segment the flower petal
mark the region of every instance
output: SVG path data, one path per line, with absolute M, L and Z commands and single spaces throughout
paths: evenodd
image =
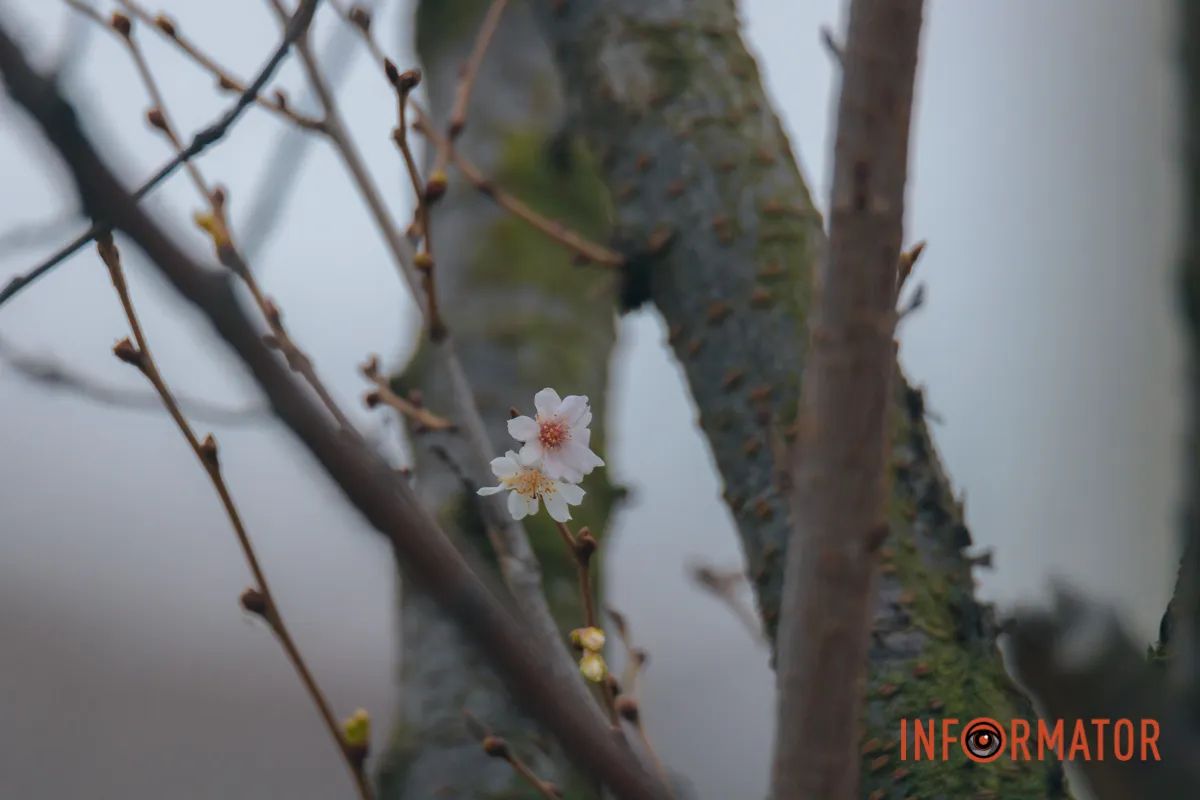
M 512 458 L 508 455 L 496 458 L 489 462 L 494 475 L 499 478 L 503 478 L 515 475 L 521 466 Z
M 488 496 L 493 495 L 503 490 L 506 487 L 500 486 L 490 486 L 486 487 L 481 487 L 477 490 L 477 494 L 481 496 Z
M 557 491 L 549 491 L 543 497 L 548 512 L 551 518 L 559 522 L 565 522 L 571 519 L 568 503 L 561 493 Z
M 532 496 L 525 497 L 526 508 L 528 515 L 535 515 L 538 511 L 539 506 L 537 494 Z
M 536 439 L 526 443 L 521 449 L 519 454 L 515 454 L 515 458 L 525 467 L 537 467 L 543 455 L 543 449 Z
M 566 483 L 556 482 L 555 487 L 559 495 L 570 505 L 580 505 L 586 493 L 580 486 L 572 483 Z
M 562 402 L 559 408 L 558 413 L 559 418 L 569 426 L 574 426 L 578 424 L 576 421 L 588 412 L 588 400 L 586 396 L 574 395 L 568 395 Z
M 605 465 L 603 461 L 585 445 L 571 440 L 563 447 L 562 461 L 572 469 L 585 475 L 590 473 L 594 468 Z
M 562 402 L 557 392 L 553 389 L 547 387 L 538 392 L 535 396 L 534 403 L 539 416 L 546 417 L 551 417 L 558 413 L 559 408 Z
M 538 434 L 538 425 L 530 416 L 518 416 L 508 421 L 507 426 L 508 431 L 513 438 L 523 442 L 536 438 Z
M 529 514 L 528 508 L 524 497 L 516 492 L 511 492 L 507 499 L 507 507 L 514 520 L 520 520 Z
M 572 462 L 563 448 L 553 451 L 543 451 L 542 471 L 549 478 L 556 480 L 564 480 L 570 482 L 576 482 L 582 479 L 583 473 L 578 469 L 578 465 Z

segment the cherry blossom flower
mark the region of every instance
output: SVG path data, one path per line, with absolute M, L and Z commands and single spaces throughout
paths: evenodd
M 549 516 L 560 523 L 571 519 L 569 505 L 580 505 L 586 492 L 581 487 L 551 478 L 537 461 L 527 459 L 515 452 L 508 450 L 507 455 L 491 460 L 491 470 L 501 480 L 498 486 L 478 488 L 478 495 L 489 496 L 505 490 L 510 491 L 507 501 L 507 507 L 515 521 L 538 512 L 540 501 L 544 502 Z
M 520 453 L 528 462 L 540 459 L 544 471 L 550 478 L 576 482 L 604 463 L 589 447 L 590 435 L 589 424 L 593 416 L 586 396 L 570 395 L 563 399 L 552 388 L 544 388 L 535 395 L 536 419 L 525 416 L 519 416 L 508 421 L 509 434 L 523 443 Z

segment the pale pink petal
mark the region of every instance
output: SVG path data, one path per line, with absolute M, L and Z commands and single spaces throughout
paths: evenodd
M 477 494 L 481 496 L 488 496 L 493 495 L 503 490 L 506 487 L 500 486 L 494 486 L 490 487 L 482 487 L 477 490 Z
M 584 499 L 585 491 L 580 486 L 570 483 L 556 483 L 557 492 L 569 505 L 580 505 Z
M 538 425 L 530 416 L 519 416 L 508 421 L 507 425 L 508 431 L 512 437 L 520 441 L 525 442 L 537 437 L 538 431 Z
M 574 423 L 574 427 L 583 428 L 587 428 L 592 420 L 593 416 L 590 406 L 581 417 Z
M 605 465 L 603 461 L 585 445 L 575 441 L 569 441 L 563 448 L 563 461 L 571 468 L 585 475 L 597 467 Z
M 519 469 L 519 464 L 508 456 L 494 458 L 490 463 L 492 471 L 496 477 L 502 478 L 514 475 Z
M 588 400 L 586 396 L 574 395 L 568 395 L 562 402 L 559 408 L 558 413 L 559 418 L 569 426 L 575 426 L 578 419 L 588 412 Z
M 543 499 L 545 503 L 547 511 L 551 518 L 559 522 L 565 522 L 571 519 L 568 504 L 560 492 L 554 491 L 550 491 L 544 495 Z
M 524 444 L 517 456 L 521 465 L 529 467 L 537 465 L 543 456 L 543 449 L 536 439 Z
M 526 510 L 528 515 L 535 515 L 538 511 L 539 506 L 538 503 L 538 497 L 536 495 L 525 498 Z
M 534 402 L 539 416 L 547 418 L 556 415 L 562 402 L 557 392 L 551 388 L 544 388 L 535 395 Z
M 507 502 L 507 507 L 514 520 L 520 520 L 527 516 L 529 512 L 525 498 L 517 492 L 511 492 L 508 497 Z
M 565 456 L 564 448 L 559 448 L 551 452 L 547 451 L 543 453 L 542 469 L 546 476 L 552 479 L 564 479 L 568 481 L 579 481 L 582 477 L 579 471 Z

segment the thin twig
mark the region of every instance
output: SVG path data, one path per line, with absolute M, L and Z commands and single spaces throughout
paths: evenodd
M 259 614 L 268 624 L 276 635 L 349 767 L 361 798 L 370 800 L 372 792 L 359 760 L 354 759 L 324 694 L 317 683 L 284 622 L 246 528 L 222 474 L 216 441 L 211 434 L 201 441 L 193 430 L 161 374 L 135 310 L 117 251 L 110 234 L 101 234 L 98 240 L 98 251 L 109 273 L 135 341 L 123 340 L 115 347 L 116 356 L 139 369 L 151 384 L 213 484 L 238 541 L 253 577 L 257 594 L 243 596 L 243 606 Z
M 464 67 L 457 86 L 455 98 L 447 128 L 448 139 L 453 144 L 465 129 L 470 99 L 481 66 L 491 43 L 494 38 L 503 14 L 508 4 L 508 0 L 492 0 L 476 36 L 471 53 Z
M 0 72 L 13 99 L 33 116 L 45 138 L 65 160 L 87 214 L 104 214 L 137 244 L 181 296 L 197 306 L 233 351 L 268 398 L 277 414 L 364 517 L 389 537 L 408 573 L 486 654 L 515 697 L 532 716 L 543 722 L 580 766 L 626 800 L 661 800 L 667 793 L 655 776 L 647 772 L 596 718 L 596 710 L 578 700 L 580 683 L 560 673 L 557 657 L 496 599 L 421 505 L 410 487 L 396 480 L 392 469 L 360 441 L 347 437 L 329 423 L 327 414 L 309 398 L 297 380 L 261 342 L 257 329 L 244 314 L 227 277 L 202 267 L 186 254 L 121 185 L 77 123 L 74 112 L 51 82 L 35 72 L 5 26 L 0 22 Z
M 265 341 L 284 356 L 289 366 L 307 382 L 342 429 L 353 435 L 359 435 L 354 425 L 343 411 L 319 375 L 310 357 L 299 347 L 284 326 L 282 312 L 263 292 L 252 271 L 234 242 L 226 211 L 227 196 L 223 189 L 212 190 L 194 162 L 187 162 L 186 167 L 198 193 L 209 208 L 209 217 L 204 220 L 209 229 L 219 261 L 246 285 L 272 333 Z M 63 0 L 69 5 L 110 30 L 122 40 L 130 54 L 140 78 L 152 102 L 148 120 L 153 127 L 162 132 L 177 152 L 183 151 L 183 145 L 161 90 L 134 34 L 131 20 L 118 12 L 108 22 L 78 0 Z
M 545 595 L 540 566 L 522 524 L 513 520 L 498 496 L 478 499 L 489 540 L 495 548 L 501 574 L 521 611 L 545 647 L 557 653 L 551 668 L 574 688 L 578 700 L 590 708 L 589 697 L 562 637 Z M 307 44 L 301 39 L 297 48 L 302 65 L 325 113 L 325 129 L 330 142 L 344 163 L 353 184 L 366 204 L 399 273 L 423 311 L 421 284 L 414 263 L 415 254 L 409 242 L 397 227 L 341 116 L 339 108 L 320 67 Z M 452 336 L 429 344 L 430 359 L 444 372 L 448 380 L 449 417 L 455 421 L 468 446 L 469 460 L 464 466 L 474 485 L 483 485 L 491 476 L 492 443 L 475 400 L 474 392 L 455 350 Z
M 577 571 L 580 594 L 584 610 L 584 626 L 589 628 L 598 627 L 595 606 L 595 601 L 591 583 L 590 568 L 591 558 L 596 548 L 596 541 L 591 535 L 587 528 L 582 529 L 578 537 L 573 534 L 569 526 L 563 522 L 556 522 L 556 526 L 567 547 Z
M 433 252 L 432 205 L 429 201 L 429 193 L 423 182 L 409 143 L 406 111 L 408 107 L 410 93 L 420 82 L 420 72 L 412 69 L 401 74 L 392 61 L 385 59 L 384 66 L 386 74 L 396 93 L 397 103 L 398 124 L 393 133 L 393 139 L 401 153 L 414 191 L 420 235 L 420 248 L 413 261 L 421 274 L 422 284 L 426 298 L 426 322 L 431 339 L 437 341 L 445 337 L 447 330 L 440 312 L 436 287 L 436 263 Z
M 553 783 L 540 778 L 533 769 L 514 752 L 505 739 L 494 734 L 473 715 L 464 709 L 463 714 L 468 729 L 480 743 L 482 750 L 490 757 L 499 759 L 508 763 L 515 773 L 527 783 L 541 796 L 550 800 L 562 800 L 563 796 L 561 789 Z
M 301 0 L 298 10 L 289 18 L 279 45 L 257 75 L 231 107 L 213 123 L 195 134 L 190 144 L 164 165 L 132 193 L 134 201 L 140 201 L 182 165 L 188 162 L 222 139 L 249 105 L 253 103 L 291 47 L 307 30 L 319 0 Z M 43 277 L 103 232 L 111 230 L 111 226 L 99 218 L 90 228 L 34 268 L 10 280 L 0 292 L 0 306 Z
M 608 267 L 620 267 L 625 264 L 626 258 L 611 248 L 592 241 L 563 223 L 545 216 L 485 176 L 480 169 L 444 136 L 438 133 L 431 123 L 429 115 L 418 108 L 418 118 L 415 124 L 416 129 L 430 140 L 439 154 L 444 154 L 479 192 L 550 239 L 562 245 L 586 260 Z
M 454 431 L 456 427 L 453 422 L 399 395 L 392 389 L 387 380 L 379 371 L 379 365 L 377 356 L 371 356 L 360 368 L 361 373 L 377 388 L 368 395 L 367 401 L 368 407 L 382 403 L 392 408 L 421 428 L 431 431 Z
M 242 93 L 246 91 L 244 82 L 237 78 L 182 33 L 177 22 L 163 14 L 152 14 L 134 0 L 116 0 L 119 4 L 135 18 L 150 26 L 214 78 L 219 88 L 225 91 Z M 282 90 L 269 95 L 256 95 L 253 101 L 262 107 L 307 130 L 321 131 L 321 121 L 299 113 L 290 107 Z M 77 0 L 65 0 L 75 6 Z
M 41 387 L 71 394 L 110 407 L 138 410 L 160 410 L 162 405 L 158 397 L 152 394 L 107 385 L 91 377 L 63 366 L 52 359 L 34 356 L 15 347 L 4 339 L 0 339 L 0 362 L 25 379 Z M 177 402 L 190 418 L 216 425 L 237 425 L 258 424 L 269 418 L 268 410 L 260 406 L 237 408 L 221 406 L 205 400 L 176 395 Z
M 691 567 L 690 574 L 696 584 L 726 606 L 746 629 L 757 643 L 764 645 L 768 644 L 758 617 L 750 607 L 743 601 L 739 591 L 746 583 L 744 573 L 740 570 L 721 571 L 708 565 L 699 564 Z

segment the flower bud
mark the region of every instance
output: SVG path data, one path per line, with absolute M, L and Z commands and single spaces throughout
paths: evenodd
M 155 107 L 148 110 L 146 114 L 146 118 L 149 125 L 154 128 L 164 132 L 168 131 L 166 120 L 164 114 L 160 108 Z
M 361 29 L 364 33 L 369 32 L 372 20 L 371 11 L 360 5 L 356 4 L 349 9 L 348 15 L 349 21 Z
M 607 674 L 607 666 L 602 656 L 595 652 L 586 651 L 578 664 L 581 672 L 586 679 L 595 683 L 599 683 L 603 681 Z
M 616 711 L 622 718 L 636 725 L 639 719 L 639 707 L 637 701 L 632 697 L 625 695 L 617 697 L 615 704 Z
M 141 368 L 143 364 L 142 354 L 131 341 L 129 338 L 122 338 L 113 348 L 114 355 L 123 362 Z
M 505 759 L 509 758 L 510 754 L 507 743 L 504 739 L 491 735 L 487 735 L 482 742 L 482 748 L 487 755 L 492 757 Z
M 606 638 L 604 633 L 600 628 L 594 627 L 577 628 L 571 632 L 570 639 L 572 644 L 581 649 L 593 652 L 601 652 L 605 646 Z
M 266 598 L 258 589 L 252 588 L 247 588 L 240 597 L 239 601 L 243 609 L 248 612 L 264 618 L 266 617 L 267 609 L 267 603 Z
M 166 35 L 174 39 L 177 35 L 177 29 L 174 23 L 170 18 L 163 14 L 158 14 L 154 20 L 154 25 Z
M 132 29 L 132 23 L 129 17 L 119 12 L 114 12 L 110 19 L 110 26 L 121 35 L 126 38 L 130 37 Z
M 366 710 L 359 708 L 350 716 L 342 721 L 342 731 L 344 742 L 351 747 L 364 747 L 369 743 L 370 733 L 370 716 Z

